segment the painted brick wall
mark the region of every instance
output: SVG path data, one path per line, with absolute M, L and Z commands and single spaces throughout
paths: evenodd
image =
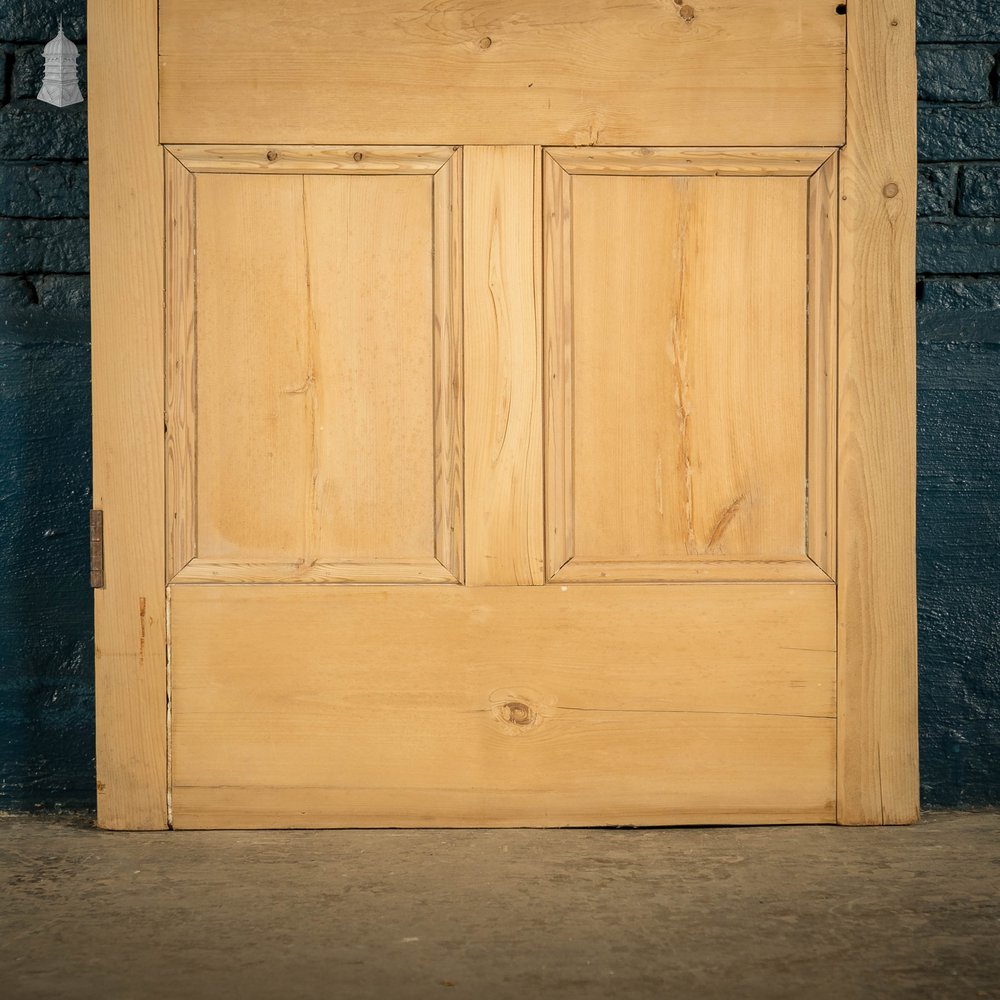
M 41 45 L 55 34 L 55 13 L 63 12 L 65 31 L 79 46 L 85 66 L 84 0 L 0 2 L 0 356 L 0 767 L 0 810 L 93 804 L 93 675 L 91 598 L 87 578 L 86 513 L 90 505 L 90 430 L 86 104 L 58 110 L 35 100 L 42 74 Z
M 919 152 L 918 255 L 918 563 L 922 788 L 925 803 L 944 805 L 1000 803 L 1000 104 L 997 85 L 1000 50 L 1000 7 L 995 0 L 918 0 Z
M 33 100 L 40 82 L 42 43 L 54 34 L 53 6 L 41 0 L 0 0 L 0 335 L 0 590 L 0 809 L 93 805 L 92 618 L 86 571 L 86 515 L 90 502 L 86 105 L 56 110 Z M 997 89 L 1000 23 L 996 0 L 922 0 L 919 7 L 920 143 L 918 318 L 919 493 L 918 497 L 922 783 L 926 805 L 970 805 L 1000 802 L 1000 331 L 1000 105 Z M 86 55 L 83 0 L 61 2 L 67 33 Z

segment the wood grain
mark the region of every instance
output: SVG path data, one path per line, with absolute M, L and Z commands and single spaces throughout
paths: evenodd
M 292 174 L 312 173 L 385 174 L 402 173 L 406 174 L 435 173 L 451 159 L 455 149 L 450 146 L 404 147 L 368 146 L 215 144 L 211 145 L 169 145 L 167 150 L 193 172 Z
M 167 769 L 164 556 L 163 369 L 164 224 L 163 155 L 157 139 L 157 4 L 152 0 L 112 0 L 91 6 L 89 13 L 89 105 L 94 484 L 94 507 L 104 511 L 106 586 L 95 591 L 95 670 L 97 795 L 98 825 L 111 829 L 161 829 L 167 825 Z
M 770 177 L 811 176 L 835 150 L 813 147 L 763 147 L 705 148 L 689 147 L 667 148 L 635 147 L 617 148 L 595 147 L 549 147 L 545 152 L 571 174 L 618 176 L 750 176 Z
M 319 560 L 312 562 L 214 560 L 205 558 L 194 558 L 172 578 L 174 583 L 232 583 L 236 584 L 273 583 L 362 584 L 396 582 L 422 583 L 452 583 L 458 582 L 452 570 L 446 567 L 435 557 L 407 559 L 366 559 L 333 561 Z
M 434 278 L 433 177 L 416 175 L 324 177 L 304 176 L 310 207 L 309 229 L 310 265 L 316 267 L 309 289 L 315 311 L 316 337 L 320 344 L 316 365 L 316 446 L 324 470 L 316 484 L 316 535 L 313 558 L 335 560 L 396 560 L 435 555 L 434 386 L 439 377 L 434 358 Z
M 670 579 L 668 564 L 689 559 L 699 562 L 698 574 L 727 573 L 724 556 L 742 563 L 754 558 L 791 567 L 805 560 L 805 502 L 807 181 L 802 177 L 572 176 L 571 291 L 565 279 L 551 290 L 547 339 L 550 369 L 546 384 L 551 437 L 549 475 L 565 479 L 549 486 L 548 539 L 558 538 L 559 528 L 550 522 L 568 510 L 559 494 L 572 493 L 573 551 L 559 578 L 586 579 L 584 567 L 594 567 L 594 580 Z M 569 418 L 553 424 L 554 414 L 566 414 L 572 396 L 572 481 L 558 457 L 568 450 Z M 562 225 L 546 238 L 567 247 Z M 565 202 L 565 195 L 549 192 L 548 203 Z M 572 386 L 558 386 L 558 378 L 571 373 Z M 648 575 L 656 562 L 664 563 L 661 576 Z
M 383 144 L 415 143 L 585 145 L 839 145 L 843 140 L 845 21 L 831 4 L 802 0 L 717 0 L 680 6 L 661 0 L 638 0 L 625 6 L 606 0 L 477 0 L 429 5 L 410 0 L 370 0 L 362 5 L 310 0 L 275 5 L 272 0 L 162 0 L 160 41 L 161 125 L 163 140 L 170 143 L 317 143 L 336 135 L 343 142 Z
M 453 581 L 462 575 L 461 269 L 460 156 L 449 149 L 448 165 L 431 177 L 421 161 L 414 175 L 329 174 L 314 170 L 301 175 L 197 174 L 199 204 L 198 233 L 199 412 L 197 498 L 200 555 L 183 579 L 342 581 L 356 572 L 356 580 Z
M 456 581 L 464 579 L 465 544 L 464 525 L 464 467 L 465 457 L 464 424 L 463 270 L 462 153 L 457 149 L 436 173 L 433 180 L 434 326 L 434 425 L 435 557 Z
M 628 583 L 683 582 L 702 581 L 708 583 L 749 581 L 768 582 L 775 581 L 828 583 L 831 578 L 811 560 L 804 557 L 793 559 L 740 559 L 727 556 L 706 557 L 670 560 L 611 560 L 572 558 L 549 577 L 550 581 L 561 583 Z
M 175 826 L 335 826 L 562 825 L 611 823 L 830 822 L 835 814 L 835 654 L 834 586 L 746 585 L 653 587 L 367 588 L 172 586 L 171 591 Z
M 166 153 L 164 159 L 166 220 L 165 291 L 166 391 L 166 573 L 168 581 L 197 555 L 196 451 L 196 396 L 195 177 L 173 155 Z
M 466 580 L 469 585 L 531 585 L 544 583 L 540 285 L 536 269 L 540 261 L 535 200 L 540 197 L 540 157 L 532 146 L 485 147 L 471 146 L 464 149 L 464 242 L 466 513 Z
M 543 157 L 544 357 L 545 484 L 546 523 L 545 527 L 546 573 L 551 580 L 572 558 L 575 546 L 573 496 L 574 473 L 573 334 L 572 177 L 547 149 Z
M 918 810 L 914 552 L 914 12 L 911 0 L 850 3 L 847 18 L 812 0 L 712 0 L 707 6 L 646 0 L 463 0 L 453 3 L 232 0 L 111 0 L 92 7 L 90 66 L 95 507 L 104 510 L 107 585 L 95 595 L 98 824 L 122 829 L 178 826 L 513 825 L 746 822 L 912 823 Z
M 807 552 L 810 559 L 832 579 L 836 573 L 836 538 L 837 366 L 838 180 L 837 157 L 830 156 L 809 180 L 808 197 L 808 287 L 807 466 Z
M 911 823 L 917 819 L 919 802 L 917 724 L 915 556 L 915 311 L 913 277 L 915 268 L 916 126 L 915 16 L 913 0 L 874 0 L 849 4 L 847 142 L 840 156 L 840 318 L 838 480 L 838 615 L 839 619 L 838 820 L 846 824 Z
M 197 485 L 198 551 L 203 558 L 221 561 L 280 560 L 310 563 L 320 552 L 306 548 L 315 541 L 318 494 L 313 492 L 320 462 L 316 396 L 325 386 L 316 387 L 319 342 L 315 325 L 307 249 L 306 219 L 309 214 L 303 178 L 206 174 L 197 178 L 198 392 L 198 468 Z

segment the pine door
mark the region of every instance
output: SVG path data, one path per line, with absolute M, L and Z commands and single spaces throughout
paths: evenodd
M 911 10 L 866 12 L 849 50 L 845 11 L 826 1 L 608 4 L 607 0 L 379 0 L 362 5 L 181 0 L 124 4 L 91 24 L 95 243 L 95 506 L 104 511 L 105 587 L 97 591 L 100 822 L 108 826 L 503 826 L 909 821 L 915 814 L 912 556 L 912 344 L 904 276 L 912 265 Z M 136 98 L 122 122 L 111 112 L 124 84 Z M 130 262 L 137 277 L 129 297 L 112 280 Z M 883 93 L 885 64 L 900 67 L 896 92 Z

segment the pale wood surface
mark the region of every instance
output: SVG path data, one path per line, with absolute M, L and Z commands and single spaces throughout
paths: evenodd
M 539 825 L 680 822 L 829 822 L 834 816 L 835 701 L 834 587 L 754 584 L 733 586 L 482 588 L 171 587 L 174 823 L 183 826 L 312 825 Z
M 435 555 L 434 507 L 433 180 L 425 176 L 359 177 L 334 178 L 307 176 L 304 180 L 312 211 L 309 236 L 310 264 L 318 270 L 308 289 L 314 303 L 317 340 L 323 344 L 316 366 L 317 445 L 325 467 L 316 488 L 315 558 L 386 559 Z
M 163 154 L 157 143 L 157 6 L 154 0 L 110 0 L 89 6 L 89 96 L 94 486 L 93 507 L 104 510 L 106 587 L 95 591 L 95 663 L 97 804 L 99 825 L 106 828 L 160 829 L 167 824 L 163 410 L 163 259 L 164 247 Z
M 394 175 L 198 175 L 198 378 L 197 509 L 199 558 L 185 578 L 218 579 L 228 561 L 233 581 L 290 579 L 338 581 L 355 569 L 360 580 L 422 579 L 451 580 L 461 575 L 462 456 L 459 245 L 456 238 L 458 166 L 450 166 L 439 177 Z
M 368 0 L 363 5 L 307 0 L 281 5 L 269 0 L 163 0 L 161 7 L 161 135 L 169 143 L 312 143 L 330 141 L 379 143 L 546 144 L 837 145 L 843 141 L 845 19 L 836 14 L 834 4 L 803 0 L 726 0 L 680 5 L 662 0 L 640 0 L 625 6 L 606 0 L 467 0 L 461 4 L 427 5 L 411 0 Z
M 361 584 L 396 582 L 409 582 L 452 583 L 457 581 L 453 572 L 433 556 L 406 560 L 379 559 L 303 562 L 215 560 L 195 557 L 173 576 L 173 582 L 198 583 L 306 583 Z
M 435 557 L 460 582 L 464 576 L 464 445 L 463 271 L 462 151 L 457 149 L 435 174 L 433 184 L 434 295 L 434 389 Z
M 195 177 L 172 155 L 167 153 L 164 158 L 165 202 L 165 269 L 166 407 L 166 444 L 165 448 L 166 486 L 166 579 L 170 579 L 194 558 L 197 552 L 196 455 L 196 399 L 195 202 Z
M 900 823 L 917 818 L 914 550 L 914 77 L 912 4 L 851 3 L 847 18 L 812 0 L 715 0 L 706 7 L 649 0 L 479 0 L 450 4 L 160 0 L 110 0 L 90 11 L 95 506 L 105 509 L 107 587 L 96 594 L 98 818 L 103 827 L 164 827 L 169 803 L 180 826 L 793 822 Z M 171 577 L 171 664 L 165 658 L 164 580 Z
M 830 582 L 830 577 L 812 561 L 805 557 L 784 560 L 746 559 L 709 555 L 705 557 L 655 561 L 629 560 L 571 559 L 549 577 L 551 581 L 561 583 L 573 582 L 616 583 L 690 582 L 699 580 L 707 582 L 769 581 Z
M 807 551 L 810 559 L 832 579 L 836 570 L 837 335 L 837 273 L 838 163 L 835 155 L 828 158 L 810 179 L 808 198 L 808 294 L 807 463 L 808 485 Z
M 604 564 L 612 580 L 614 562 L 664 562 L 722 556 L 784 561 L 804 556 L 806 333 L 805 327 L 806 183 L 804 178 L 574 176 L 572 180 L 572 306 L 573 482 L 574 560 Z M 566 331 L 550 331 L 547 336 L 564 340 Z M 553 412 L 563 406 L 557 398 L 548 403 Z
M 528 585 L 544 583 L 540 286 L 537 269 L 540 253 L 534 200 L 540 196 L 540 156 L 532 146 L 485 147 L 471 146 L 464 149 L 464 241 L 466 512 L 466 581 L 471 585 Z
M 405 173 L 435 173 L 451 158 L 455 150 L 452 146 L 404 147 L 369 146 L 277 145 L 171 145 L 166 148 L 192 172 L 295 174 L 314 172 L 364 174 Z
M 572 177 L 547 149 L 543 157 L 543 276 L 545 469 L 545 537 L 546 573 L 552 579 L 573 556 L 575 543 L 573 494 L 574 472 L 573 437 L 574 406 L 573 393 L 573 330 Z
M 839 822 L 853 824 L 909 823 L 917 819 L 919 802 L 917 727 L 915 553 L 915 312 L 914 293 L 916 155 L 914 17 L 913 1 L 872 0 L 847 6 L 850 37 L 846 145 L 840 156 L 840 295 L 838 531 L 839 700 L 838 741 Z
M 545 152 L 559 163 L 567 172 L 575 174 L 642 176 L 810 176 L 827 160 L 835 150 L 811 147 L 760 148 L 744 147 L 727 148 L 723 147 L 702 148 L 690 147 L 663 148 L 643 147 L 609 148 L 603 147 L 549 147 Z
M 306 248 L 308 211 L 303 178 L 203 175 L 197 178 L 197 500 L 198 552 L 204 558 L 239 561 L 256 558 L 308 562 L 320 553 L 307 551 L 307 536 L 314 541 L 316 511 L 313 478 L 322 456 L 315 452 L 316 396 L 325 390 L 324 377 L 316 387 L 317 360 Z

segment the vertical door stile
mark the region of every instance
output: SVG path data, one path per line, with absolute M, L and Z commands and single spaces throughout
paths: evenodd
M 531 145 L 517 146 L 469 146 L 464 149 L 464 208 L 466 495 L 466 580 L 469 585 L 535 585 L 544 583 L 544 547 L 542 473 L 541 337 L 539 315 L 538 230 L 536 204 L 540 193 L 538 151 Z
M 157 63 L 157 4 L 152 0 L 108 0 L 88 8 L 94 58 L 89 68 L 93 423 L 94 456 L 93 504 L 104 512 L 106 587 L 95 592 L 95 683 L 97 822 L 105 829 L 161 829 L 167 826 L 164 499 L 163 423 L 164 163 L 158 140 Z

